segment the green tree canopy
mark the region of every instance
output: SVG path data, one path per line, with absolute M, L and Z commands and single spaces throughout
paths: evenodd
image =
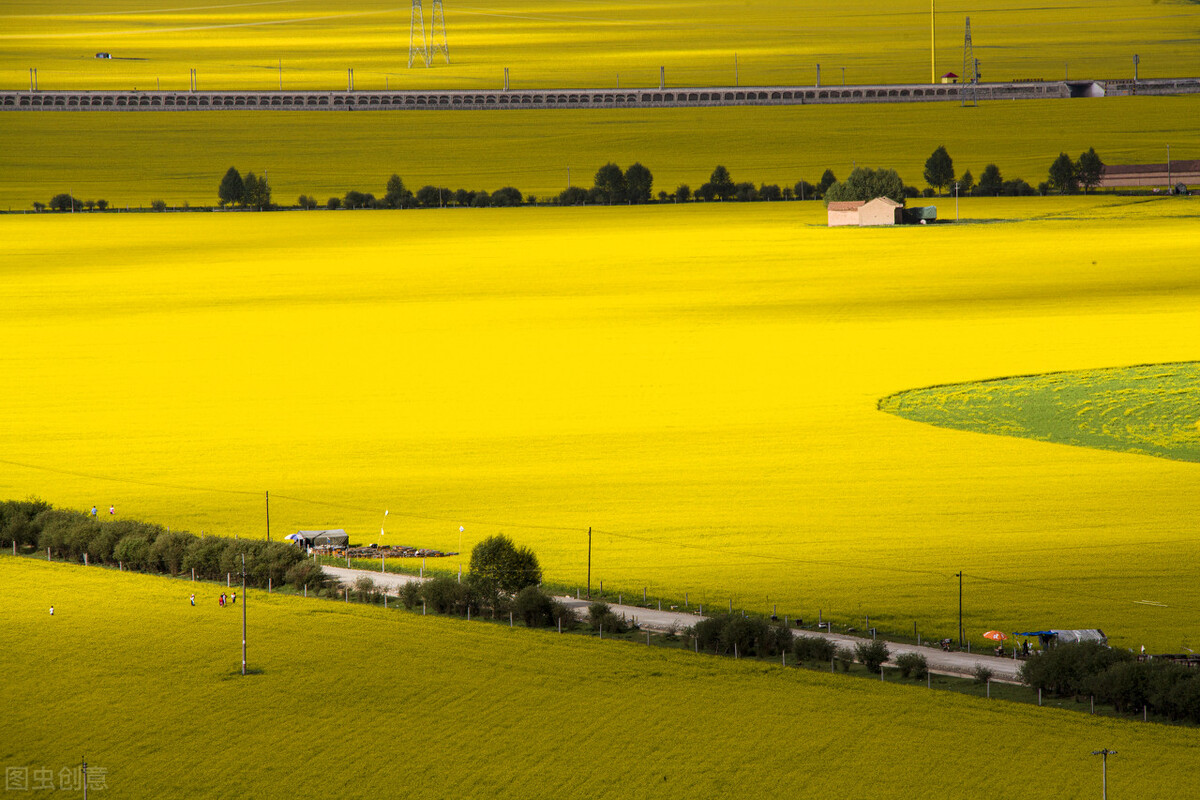
M 988 164 L 985 168 L 979 180 L 978 187 L 978 194 L 986 196 L 998 196 L 1002 190 L 1003 180 L 1000 170 L 995 164 Z
M 609 204 L 625 202 L 627 189 L 625 175 L 617 164 L 611 162 L 599 168 L 594 178 L 594 187 L 604 202 Z
M 482 589 L 490 593 L 499 591 L 514 594 L 528 586 L 535 586 L 541 582 L 541 570 L 537 557 L 529 548 L 519 547 L 503 533 L 486 538 L 472 549 L 469 569 L 471 580 Z
M 1086 195 L 1090 189 L 1098 187 L 1102 181 L 1105 170 L 1105 165 L 1092 147 L 1086 152 L 1081 154 L 1076 165 L 1076 172 L 1079 182 L 1083 185 Z
M 845 182 L 836 182 L 829 186 L 824 196 L 827 205 L 833 201 L 850 201 L 861 200 L 866 201 L 879 197 L 887 197 L 902 204 L 906 201 L 903 182 L 895 170 L 883 168 L 875 169 L 858 167 L 854 169 Z
M 944 146 L 939 146 L 931 155 L 925 164 L 924 175 L 926 182 L 941 194 L 945 187 L 954 183 L 955 177 L 955 172 L 952 159 Z
M 237 169 L 231 166 L 225 174 L 219 185 L 218 194 L 220 207 L 239 204 L 244 200 L 245 190 L 243 179 Z
M 1065 153 L 1061 153 L 1051 166 L 1049 172 L 1050 187 L 1062 194 L 1075 191 L 1078 186 L 1078 178 L 1074 161 Z
M 651 196 L 653 177 L 649 169 L 639 163 L 634 163 L 625 172 L 625 182 L 628 199 L 635 203 L 649 202 Z
M 969 194 L 975 185 L 975 180 L 973 175 L 970 170 L 966 170 L 959 179 L 959 193 L 963 195 Z
M 718 165 L 711 174 L 709 184 L 715 197 L 721 200 L 727 200 L 734 196 L 736 188 L 728 170 L 722 165 Z
M 823 196 L 830 186 L 837 182 L 834 172 L 830 169 L 826 169 L 822 175 L 816 187 L 817 193 L 822 196 Z
M 386 185 L 384 199 L 384 203 L 391 208 L 403 208 L 410 204 L 413 197 L 412 191 L 407 190 L 403 181 L 398 174 L 393 174 L 389 179 Z
M 262 210 L 268 208 L 271 203 L 271 190 L 266 177 L 258 178 L 252 171 L 245 176 L 244 183 L 243 202 L 245 206 Z

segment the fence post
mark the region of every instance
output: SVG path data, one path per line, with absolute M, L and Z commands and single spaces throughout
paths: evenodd
M 84 551 L 84 562 L 85 566 L 89 565 L 88 557 L 88 553 Z
M 51 561 L 51 551 L 50 547 L 47 547 L 47 558 L 48 562 Z
M 739 657 L 738 649 L 736 641 L 734 643 L 734 653 L 735 659 L 736 661 Z
M 646 640 L 648 647 L 650 644 L 650 634 L 648 631 L 646 634 Z
M 514 627 L 513 626 L 513 613 L 514 612 L 510 611 L 510 628 Z
M 231 588 L 231 578 L 230 573 L 227 573 L 227 588 Z
M 1094 694 L 1090 698 L 1090 714 L 1094 715 L 1095 711 Z
M 305 583 L 303 587 L 303 595 L 306 599 L 307 595 L 307 583 Z
M 422 614 L 426 616 L 427 604 L 426 606 L 426 602 L 423 598 L 422 605 Z
M 1042 690 L 1040 686 L 1038 689 L 1038 706 L 1040 707 L 1042 704 Z
M 987 698 L 990 699 L 990 689 L 991 679 L 989 678 L 986 685 L 987 694 Z
M 602 623 L 600 623 L 598 629 L 599 637 L 602 641 L 603 635 L 603 628 Z
M 880 674 L 881 682 L 884 681 L 884 668 L 882 664 L 880 667 Z
M 195 567 L 191 568 L 192 581 L 195 581 Z
M 268 593 L 270 594 L 272 590 L 272 580 L 269 576 L 268 583 Z

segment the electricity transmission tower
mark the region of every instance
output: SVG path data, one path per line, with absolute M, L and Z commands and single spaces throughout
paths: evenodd
M 962 82 L 960 92 L 961 103 L 964 107 L 968 105 L 977 106 L 978 61 L 974 58 L 970 22 L 967 16 L 965 30 L 963 66 L 962 74 L 960 78 Z
M 442 0 L 433 0 L 433 7 L 430 32 L 431 44 L 427 63 L 430 63 L 439 51 L 443 54 L 446 64 L 450 63 L 445 27 L 444 10 Z
M 410 42 L 408 67 L 412 68 L 415 58 L 419 58 L 428 67 L 431 60 L 427 44 L 421 0 L 413 0 L 410 21 Z M 421 38 L 419 46 L 417 45 L 415 35 L 419 27 Z

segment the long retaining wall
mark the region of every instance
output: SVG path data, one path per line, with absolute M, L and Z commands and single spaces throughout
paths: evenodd
M 238 109 L 305 110 L 377 110 L 582 108 L 632 108 L 929 102 L 961 102 L 964 86 L 955 84 L 887 85 L 812 87 L 722 87 L 610 90 L 440 91 L 356 91 L 258 92 L 236 91 L 0 91 L 0 110 L 58 110 L 62 111 L 113 110 L 144 111 Z M 1111 95 L 1200 93 L 1200 77 L 1151 80 L 1024 82 L 978 84 L 973 91 L 978 101 L 1083 97 Z

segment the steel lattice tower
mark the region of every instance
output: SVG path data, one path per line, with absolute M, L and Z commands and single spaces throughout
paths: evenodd
M 421 0 L 413 0 L 410 21 L 410 42 L 408 67 L 412 68 L 415 58 L 419 57 L 426 67 L 430 65 L 430 53 L 428 49 Z M 418 27 L 421 34 L 421 40 L 418 47 L 415 37 Z
M 450 63 L 445 26 L 444 10 L 442 0 L 433 0 L 433 5 L 430 34 L 431 43 L 427 63 L 431 62 L 439 50 L 444 55 L 446 63 Z
M 969 17 L 966 17 L 963 66 L 960 78 L 962 82 L 960 93 L 962 105 L 977 106 L 977 101 L 976 85 L 978 81 L 977 71 L 977 62 L 973 54 L 973 47 Z

